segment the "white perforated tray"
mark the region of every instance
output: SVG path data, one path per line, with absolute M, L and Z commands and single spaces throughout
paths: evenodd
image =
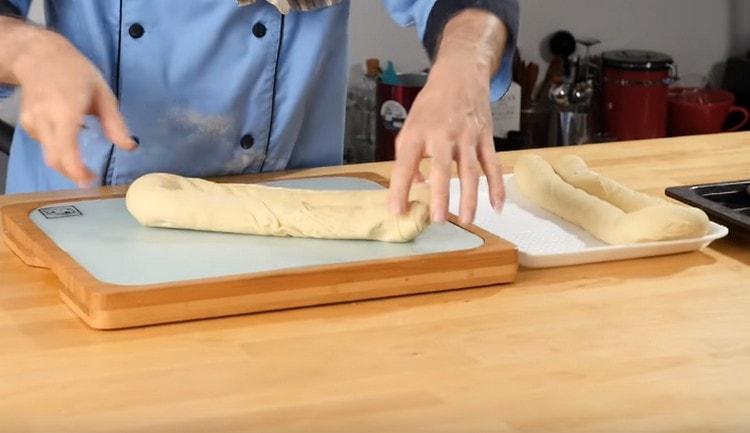
M 519 263 L 523 266 L 533 268 L 553 267 L 655 256 L 695 251 L 705 248 L 712 242 L 727 235 L 728 229 L 712 222 L 709 234 L 700 238 L 682 240 L 645 243 L 630 245 L 609 245 L 595 238 L 579 227 L 565 221 L 525 199 L 518 189 L 512 175 L 506 175 L 505 180 L 507 195 L 505 206 L 502 213 L 498 215 L 489 205 L 487 197 L 488 186 L 485 178 L 480 179 L 476 225 L 515 244 L 519 251 Z M 460 186 L 458 179 L 452 179 L 450 207 L 452 213 L 457 213 L 459 208 Z

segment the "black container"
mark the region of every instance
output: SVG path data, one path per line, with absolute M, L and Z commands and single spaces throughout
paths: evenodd
M 750 107 L 750 76 L 750 53 L 745 57 L 730 58 L 727 62 L 722 87 L 727 90 L 735 94 L 737 104 L 749 109 Z
M 750 242 L 750 184 L 750 180 L 689 186 L 671 187 L 666 189 L 666 195 L 673 198 L 705 211 L 712 220 L 729 228 L 731 235 Z

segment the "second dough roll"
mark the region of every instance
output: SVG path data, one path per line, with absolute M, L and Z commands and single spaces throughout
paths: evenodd
M 689 238 L 703 236 L 707 232 L 708 220 L 704 214 L 693 209 L 669 204 L 646 206 L 639 206 L 638 210 L 627 212 L 611 203 L 593 195 L 566 182 L 556 173 L 548 162 L 536 155 L 526 155 L 519 158 L 515 166 L 515 179 L 522 193 L 538 205 L 562 218 L 583 228 L 594 236 L 610 244 L 628 244 Z
M 567 154 L 552 162 L 553 169 L 563 180 L 571 185 L 612 204 L 626 212 L 633 212 L 651 206 L 671 205 L 667 201 L 633 190 L 611 179 L 601 175 L 591 170 L 583 159 L 577 155 Z
M 408 213 L 398 216 L 392 215 L 387 206 L 387 190 L 349 191 L 319 191 L 282 188 L 248 184 L 224 184 L 156 172 L 137 179 L 128 189 L 126 200 L 128 210 L 142 224 L 147 226 L 274 236 L 334 239 L 354 239 L 405 242 L 415 239 L 429 224 L 429 206 L 419 201 L 411 201 Z

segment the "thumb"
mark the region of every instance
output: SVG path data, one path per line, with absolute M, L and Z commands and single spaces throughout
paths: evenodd
M 107 86 L 103 84 L 98 86 L 94 98 L 94 106 L 92 111 L 99 119 L 105 134 L 116 146 L 126 150 L 133 150 L 138 146 L 133 139 L 125 122 L 119 110 L 117 100 Z

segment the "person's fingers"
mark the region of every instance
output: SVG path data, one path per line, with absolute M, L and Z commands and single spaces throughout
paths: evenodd
M 503 207 L 505 199 L 505 187 L 501 167 L 497 160 L 492 132 L 488 131 L 482 135 L 478 153 L 479 161 L 487 179 L 489 188 L 490 202 L 495 211 L 500 212 Z
M 429 180 L 432 193 L 431 208 L 431 217 L 433 222 L 442 222 L 446 221 L 448 213 L 449 197 L 449 187 L 451 175 L 451 169 L 453 160 L 452 147 L 447 143 L 432 143 L 432 157 Z
M 413 184 L 417 184 L 424 183 L 426 180 L 424 176 L 418 167 L 416 171 L 414 174 L 412 181 Z
M 392 212 L 398 215 L 402 214 L 407 211 L 410 188 L 416 172 L 418 172 L 420 162 L 423 156 L 423 144 L 418 142 L 408 142 L 406 137 L 401 135 L 397 138 L 396 145 L 396 159 L 393 166 L 390 182 L 389 191 L 389 205 Z
M 54 125 L 49 116 L 41 115 L 34 115 L 32 111 L 22 111 L 19 117 L 19 122 L 28 135 L 33 139 L 38 142 L 42 151 L 44 163 L 49 167 L 63 174 L 60 158 L 60 153 L 58 149 L 55 145 L 54 129 Z
M 460 180 L 461 191 L 460 202 L 460 209 L 459 214 L 461 223 L 465 225 L 473 223 L 475 217 L 477 204 L 477 192 L 480 173 L 480 165 L 477 156 L 477 148 L 473 146 L 463 145 L 458 150 L 458 172 Z
M 60 151 L 56 148 L 45 144 L 48 143 L 53 143 L 52 132 L 52 128 L 39 130 L 39 138 L 35 138 L 40 144 L 42 151 L 45 165 L 61 173 L 62 173 L 62 168 L 60 164 Z
M 126 150 L 132 150 L 138 146 L 132 137 L 126 124 L 119 110 L 117 100 L 109 89 L 104 83 L 97 87 L 94 97 L 94 114 L 98 116 L 104 132 L 107 137 L 117 146 Z
M 50 130 L 49 122 L 42 123 L 38 117 L 26 110 L 22 110 L 19 116 L 19 123 L 27 134 L 33 139 L 39 142 L 41 141 L 41 137 L 45 130 Z
M 47 150 L 53 154 L 50 157 L 53 167 L 69 178 L 82 188 L 88 187 L 94 179 L 94 175 L 85 165 L 81 157 L 77 139 L 80 126 L 80 119 L 66 116 L 57 120 L 54 124 L 53 130 L 49 140 L 53 141 L 46 146 Z

